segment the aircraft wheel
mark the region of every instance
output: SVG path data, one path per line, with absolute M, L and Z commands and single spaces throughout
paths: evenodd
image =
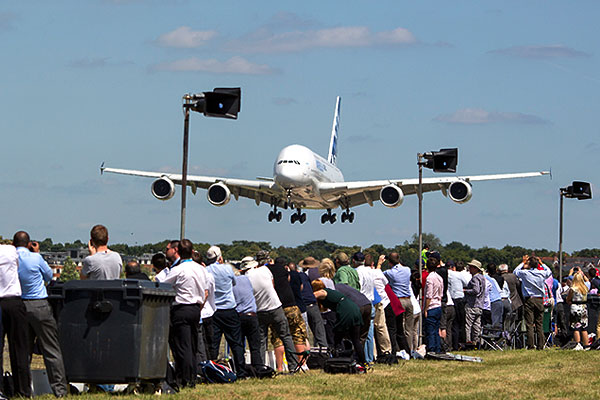
M 292 224 L 294 224 L 296 222 L 297 218 L 297 213 L 296 215 L 295 213 L 291 215 L 290 219 Z
M 333 224 L 336 222 L 337 218 L 336 214 L 332 214 L 330 218 L 329 219 L 330 223 Z
M 270 211 L 268 215 L 268 221 L 270 222 L 274 219 L 275 215 L 274 217 L 274 212 L 272 211 Z
M 279 212 L 276 213 L 276 218 L 277 222 L 280 222 L 282 218 L 282 214 L 280 210 Z
M 303 224 L 306 220 L 306 214 L 304 213 L 302 213 L 299 220 L 300 220 L 300 223 Z
M 349 215 L 348 219 L 350 223 L 353 223 L 355 215 L 354 212 L 351 212 Z
M 329 217 L 328 219 L 328 213 L 327 215 L 326 213 L 321 216 L 321 223 L 324 224 L 328 221 Z
M 343 212 L 341 215 L 341 222 L 344 223 L 345 223 L 346 219 L 347 219 L 347 215 L 346 212 Z

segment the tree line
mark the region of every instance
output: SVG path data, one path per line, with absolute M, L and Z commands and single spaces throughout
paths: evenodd
M 388 254 L 393 251 L 399 253 L 401 261 L 404 265 L 413 266 L 418 260 L 418 237 L 415 233 L 411 239 L 390 248 L 379 244 L 374 244 L 368 247 L 340 245 L 323 240 L 315 240 L 295 247 L 273 246 L 270 242 L 258 241 L 235 240 L 228 244 L 218 244 L 227 260 L 240 260 L 244 257 L 254 255 L 260 250 L 269 250 L 273 257 L 285 257 L 292 261 L 298 262 L 304 258 L 310 256 L 320 259 L 327 257 L 331 257 L 340 252 L 344 252 L 350 255 L 357 251 L 372 255 L 376 259 L 381 254 Z M 520 263 L 523 255 L 533 253 L 541 257 L 552 257 L 557 255 L 557 251 L 544 249 L 533 249 L 516 246 L 507 245 L 500 249 L 485 246 L 480 248 L 473 248 L 469 245 L 454 241 L 444 245 L 438 237 L 430 233 L 424 233 L 423 238 L 423 243 L 427 243 L 431 250 L 438 250 L 444 260 L 462 261 L 467 262 L 475 258 L 485 264 L 490 263 L 500 264 L 505 263 L 514 268 Z M 143 254 L 163 252 L 169 240 L 164 240 L 159 242 L 141 245 L 111 244 L 109 247 L 123 255 L 138 257 Z M 39 242 L 41 251 L 64 251 L 69 249 L 82 247 L 86 248 L 88 244 L 77 240 L 72 243 L 54 243 L 51 238 Z M 600 257 L 600 248 L 580 250 L 562 254 L 566 257 Z M 203 255 L 211 244 L 207 243 L 197 243 L 194 248 Z

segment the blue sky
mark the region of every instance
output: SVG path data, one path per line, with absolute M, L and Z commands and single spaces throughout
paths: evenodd
M 3 52 L 0 104 L 2 138 L 0 216 L 0 236 L 9 237 L 18 229 L 28 230 L 34 238 L 52 237 L 56 241 L 87 240 L 91 226 L 101 222 L 108 227 L 112 242 L 143 243 L 178 237 L 180 197 L 162 203 L 150 195 L 150 179 L 98 174 L 101 162 L 113 167 L 175 172 L 181 169 L 183 118 L 180 99 L 185 93 L 208 91 L 215 87 L 242 87 L 242 110 L 237 121 L 205 118 L 199 114 L 192 115 L 190 125 L 190 173 L 245 178 L 271 175 L 276 154 L 286 145 L 298 142 L 326 156 L 336 95 L 342 96 L 338 163 L 347 180 L 417 177 L 416 153 L 447 147 L 459 147 L 459 174 L 522 172 L 552 169 L 554 177 L 502 182 L 484 182 L 474 185 L 472 201 L 459 206 L 435 192 L 424 197 L 424 231 L 435 233 L 445 243 L 455 240 L 477 247 L 513 245 L 558 248 L 558 189 L 577 179 L 591 182 L 598 193 L 600 140 L 599 135 L 600 44 L 597 39 L 598 2 L 488 2 L 310 1 L 289 3 L 280 1 L 232 2 L 170 0 L 5 2 L 0 5 L 0 42 Z M 269 241 L 275 245 L 295 246 L 318 238 L 342 244 L 393 245 L 408 239 L 417 229 L 417 200 L 410 196 L 399 209 L 387 209 L 379 203 L 357 207 L 355 224 L 320 225 L 320 212 L 308 212 L 308 223 L 289 225 L 289 210 L 280 224 L 267 223 L 268 207 L 243 198 L 220 208 L 209 205 L 204 192 L 188 197 L 187 236 L 194 241 L 216 243 L 240 239 Z M 565 250 L 599 246 L 596 230 L 600 216 L 600 201 L 565 201 Z

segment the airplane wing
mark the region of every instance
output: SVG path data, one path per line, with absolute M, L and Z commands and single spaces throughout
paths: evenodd
M 274 181 L 263 178 L 256 180 L 250 180 L 205 176 L 187 175 L 187 186 L 191 187 L 193 194 L 196 194 L 197 188 L 207 189 L 212 185 L 219 182 L 225 183 L 237 201 L 240 196 L 254 200 L 258 206 L 261 202 L 269 204 L 275 204 L 282 206 L 286 197 L 285 193 Z M 101 173 L 107 172 L 108 173 L 155 178 L 167 178 L 176 184 L 181 185 L 182 181 L 182 175 L 180 174 L 161 172 L 152 172 L 136 170 L 110 168 L 102 166 Z
M 401 189 L 404 195 L 409 195 L 416 194 L 418 190 L 418 178 L 412 178 L 408 179 L 399 179 L 368 181 L 355 181 L 331 183 L 319 183 L 319 191 L 323 198 L 330 202 L 338 202 L 345 207 L 353 207 L 367 203 L 372 206 L 374 201 L 380 200 L 380 190 L 387 185 L 396 185 Z M 500 174 L 486 175 L 464 176 L 432 177 L 422 179 L 422 193 L 440 190 L 446 197 L 448 188 L 453 182 L 459 181 L 463 181 L 468 183 L 477 181 L 498 180 L 536 177 L 550 174 L 550 171 L 538 171 L 540 172 Z

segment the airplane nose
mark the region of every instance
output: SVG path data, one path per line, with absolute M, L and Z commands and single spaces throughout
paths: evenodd
M 301 167 L 296 165 L 279 165 L 276 169 L 276 182 L 281 186 L 286 188 L 290 188 L 305 185 L 306 178 L 303 172 Z

